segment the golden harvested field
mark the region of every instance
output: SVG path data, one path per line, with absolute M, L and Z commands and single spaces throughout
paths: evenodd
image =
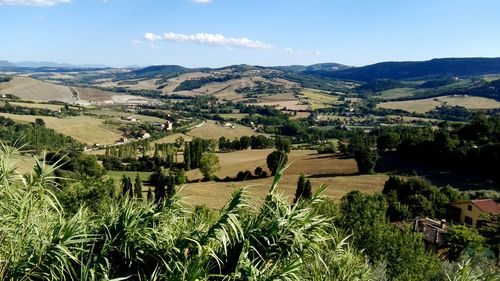
M 226 128 L 221 126 L 217 124 L 213 121 L 206 121 L 204 124 L 197 128 L 192 129 L 192 130 L 186 134 L 192 137 L 197 137 L 207 139 L 214 139 L 218 140 L 219 138 L 223 136 L 228 139 L 240 138 L 242 136 L 251 136 L 256 134 L 252 129 L 238 124 L 233 124 L 235 128 Z
M 94 88 L 80 87 L 75 88 L 77 89 L 80 95 L 80 99 L 85 101 L 92 102 L 103 102 L 111 99 L 114 94 L 114 93 L 97 89 Z
M 291 164 L 285 172 L 279 185 L 279 190 L 285 194 L 291 202 L 295 193 L 297 180 L 301 172 L 310 177 L 314 192 L 322 185 L 326 185 L 325 195 L 334 200 L 338 200 L 348 192 L 356 190 L 368 193 L 380 192 L 388 178 L 386 174 L 368 175 L 356 175 L 357 169 L 354 159 L 342 159 L 335 155 L 318 155 L 315 150 L 296 150 L 291 152 L 289 156 Z M 194 206 L 201 205 L 213 208 L 221 208 L 228 200 L 236 188 L 245 187 L 256 204 L 263 199 L 272 183 L 273 177 L 255 179 L 242 182 L 200 182 L 188 183 L 179 189 L 184 202 Z M 220 171 L 215 174 L 221 177 L 229 176 L 234 177 L 239 170 L 249 170 L 253 172 L 257 165 L 267 170 L 265 159 L 272 149 L 264 150 L 249 150 L 227 153 L 217 153 L 222 167 Z M 108 172 L 108 176 L 114 179 L 118 185 L 123 173 L 133 179 L 137 172 L 120 172 Z M 201 179 L 201 175 L 197 169 L 186 173 L 190 180 Z M 147 179 L 150 173 L 139 173 L 143 180 Z M 345 174 L 347 175 L 332 176 L 335 174 Z M 144 186 L 143 191 L 147 191 L 148 187 Z
M 343 174 L 352 174 L 357 173 L 357 167 L 354 159 L 342 159 L 334 155 L 328 154 L 319 155 L 315 150 L 293 150 L 289 155 L 289 159 L 290 167 L 285 171 L 285 175 L 296 175 L 303 173 L 306 175 L 320 175 Z M 263 150 L 248 150 L 226 153 L 217 153 L 222 168 L 214 174 L 220 178 L 231 177 L 235 177 L 239 171 L 250 170 L 252 173 L 256 167 L 261 167 L 270 174 L 270 172 L 267 168 L 266 159 L 267 155 L 271 153 L 274 149 L 265 149 Z M 201 179 L 203 175 L 197 170 L 193 170 L 186 173 L 190 180 Z
M 228 200 L 232 192 L 238 188 L 246 187 L 249 192 L 251 197 L 257 202 L 263 199 L 267 193 L 272 183 L 272 177 L 253 180 L 242 182 L 207 182 L 186 184 L 180 192 L 186 202 L 193 206 L 200 205 L 206 206 L 212 208 L 221 208 Z M 346 194 L 351 191 L 358 190 L 362 192 L 369 193 L 380 192 L 388 178 L 386 174 L 379 174 L 375 175 L 361 175 L 313 178 L 311 180 L 314 192 L 322 185 L 327 185 L 324 195 L 334 200 L 339 200 Z M 298 175 L 285 175 L 280 182 L 278 190 L 283 192 L 291 202 L 294 197 Z
M 176 139 L 180 137 L 181 137 L 186 141 L 188 142 L 192 140 L 193 138 L 190 136 L 181 133 L 177 133 L 165 137 L 156 141 L 153 142 L 153 144 L 158 143 L 158 144 L 169 143 L 175 143 Z
M 441 96 L 443 97 L 424 99 L 418 100 L 402 101 L 388 102 L 382 103 L 377 105 L 377 107 L 389 109 L 399 109 L 410 112 L 425 113 L 433 110 L 438 107 L 445 106 L 461 106 L 465 107 L 469 109 L 491 109 L 500 108 L 500 102 L 495 100 L 481 97 L 465 96 Z
M 23 99 L 33 100 L 40 101 L 49 101 L 53 100 L 65 102 L 72 102 L 72 94 L 69 88 L 64 86 L 54 84 L 40 81 L 32 78 L 26 77 L 16 77 L 9 82 L 0 84 L 0 95 L 6 94 L 10 94 Z
M 17 121 L 34 122 L 36 118 L 40 118 L 44 120 L 48 128 L 51 128 L 65 135 L 72 137 L 78 141 L 87 144 L 92 144 L 96 143 L 105 144 L 111 144 L 116 142 L 121 137 L 121 133 L 117 130 L 103 123 L 103 120 L 87 116 L 83 116 L 62 118 L 27 115 L 17 115 L 4 113 L 0 113 L 0 116 L 7 117 Z
M 230 80 L 222 83 L 211 83 L 204 86 L 198 89 L 192 91 L 199 94 L 204 94 L 214 96 L 221 100 L 240 100 L 244 98 L 241 94 L 237 94 L 234 90 L 245 87 L 252 87 L 256 85 L 250 78 L 244 77 L 243 78 Z
M 306 175 L 323 175 L 321 176 L 311 176 L 311 182 L 315 189 L 322 185 L 328 185 L 324 194 L 333 199 L 337 200 L 347 193 L 354 190 L 371 193 L 381 191 L 388 176 L 384 174 L 370 175 L 356 175 L 357 167 L 354 159 L 342 159 L 335 155 L 318 155 L 316 151 L 306 150 L 293 150 L 288 157 L 291 164 L 285 172 L 280 185 L 280 190 L 292 200 L 295 192 L 297 179 L 301 172 Z M 272 176 L 267 178 L 251 180 L 244 182 L 204 182 L 187 184 L 182 191 L 182 195 L 186 196 L 185 201 L 193 205 L 204 205 L 208 207 L 219 208 L 229 199 L 231 192 L 240 187 L 247 187 L 251 195 L 257 199 L 263 199 L 272 182 Z M 249 150 L 227 153 L 218 153 L 222 169 L 215 174 L 221 178 L 228 176 L 235 177 L 238 171 L 247 170 L 254 171 L 256 167 L 260 166 L 268 172 L 265 158 L 273 149 L 264 150 Z M 187 173 L 189 180 L 201 179 L 200 171 L 194 170 Z M 349 174 L 345 176 L 331 176 L 335 174 Z
M 195 79 L 205 77 L 212 76 L 211 74 L 200 72 L 195 72 L 193 73 L 189 73 L 180 75 L 176 77 L 172 78 L 168 80 L 168 85 L 163 89 L 163 93 L 167 93 L 169 94 L 173 92 L 180 84 L 186 80 Z

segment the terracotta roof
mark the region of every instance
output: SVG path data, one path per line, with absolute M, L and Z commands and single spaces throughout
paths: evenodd
M 480 200 L 472 200 L 471 202 L 481 210 L 484 212 L 495 214 L 500 214 L 500 204 L 496 203 L 494 200 L 490 199 L 482 199 Z

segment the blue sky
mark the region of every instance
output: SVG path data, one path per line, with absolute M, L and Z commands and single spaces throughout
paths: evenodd
M 166 64 L 177 64 L 187 66 L 220 66 L 240 63 L 266 65 L 312 64 L 322 62 L 335 62 L 357 66 L 383 61 L 422 60 L 440 57 L 496 57 L 500 55 L 500 1 L 492 0 L 295 0 L 0 0 L 0 60 L 21 61 L 48 61 L 78 64 L 103 64 L 114 66 Z

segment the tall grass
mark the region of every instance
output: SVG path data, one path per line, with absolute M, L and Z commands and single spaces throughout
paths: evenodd
M 192 209 L 184 206 L 177 194 L 159 206 L 126 198 L 112 199 L 100 216 L 82 206 L 75 215 L 69 216 L 61 206 L 53 191 L 58 188 L 53 173 L 57 167 L 39 161 L 30 175 L 21 175 L 15 170 L 17 149 L 0 145 L 0 280 L 329 280 L 369 280 L 372 276 L 372 269 L 365 259 L 350 247 L 347 238 L 339 234 L 333 226 L 329 217 L 319 214 L 314 208 L 324 201 L 320 191 L 308 202 L 299 202 L 291 206 L 279 190 L 278 186 L 282 173 L 278 172 L 263 204 L 258 207 L 251 203 L 245 188 L 235 191 L 230 200 L 221 210 Z

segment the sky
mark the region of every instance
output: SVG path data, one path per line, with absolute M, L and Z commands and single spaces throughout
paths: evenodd
M 144 66 L 148 65 L 175 64 L 191 67 L 215 67 L 235 64 L 272 65 L 312 64 L 326 62 L 335 62 L 353 66 L 359 66 L 385 61 L 423 60 L 446 57 L 500 57 L 500 1 L 496 0 L 0 0 L 0 60 L 19 61 L 46 61 L 76 64 L 101 64 L 116 67 L 135 65 Z

